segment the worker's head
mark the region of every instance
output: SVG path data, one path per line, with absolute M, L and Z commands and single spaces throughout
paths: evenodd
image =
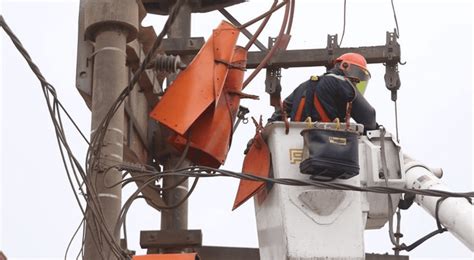
M 347 53 L 342 55 L 335 60 L 335 67 L 341 69 L 346 77 L 350 79 L 354 84 L 360 93 L 364 94 L 366 88 L 369 80 L 371 76 L 367 68 L 367 62 L 365 58 L 361 55 L 356 53 Z

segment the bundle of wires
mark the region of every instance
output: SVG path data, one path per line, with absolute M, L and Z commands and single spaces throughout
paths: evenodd
M 0 22 L 1 26 L 10 38 L 17 49 L 25 59 L 32 70 L 40 82 L 55 131 L 59 149 L 67 176 L 79 207 L 83 216 L 80 227 L 86 222 L 90 224 L 93 223 L 101 235 L 98 237 L 93 237 L 95 243 L 98 247 L 100 254 L 104 243 L 107 243 L 115 257 L 121 259 L 126 259 L 130 258 L 127 252 L 121 248 L 119 242 L 115 240 L 111 232 L 106 225 L 97 196 L 94 183 L 87 176 L 94 170 L 94 166 L 97 165 L 105 134 L 108 124 L 115 113 L 133 89 L 139 78 L 154 55 L 168 31 L 184 1 L 185 0 L 178 0 L 173 7 L 164 26 L 144 60 L 120 95 L 116 100 L 101 123 L 99 129 L 89 142 L 59 100 L 55 89 L 45 78 L 17 37 L 9 27 L 1 15 Z M 84 168 L 74 154 L 69 145 L 66 136 L 61 116 L 61 111 L 65 113 L 85 140 L 89 145 L 86 157 L 86 163 Z M 100 255 L 104 259 L 109 259 L 110 256 Z M 83 253 L 83 247 L 79 252 L 78 257 Z M 74 234 L 75 237 L 79 229 L 78 228 Z M 69 243 L 66 255 L 68 250 L 71 243 Z M 77 188 L 80 194 L 76 193 Z M 83 195 L 81 199 L 79 194 Z
M 145 70 L 152 59 L 174 20 L 184 0 L 178 0 L 171 10 L 167 20 L 151 49 L 142 63 L 111 107 L 92 138 L 89 142 L 59 100 L 55 88 L 46 80 L 25 49 L 0 15 L 0 22 L 2 27 L 26 61 L 40 82 L 56 135 L 57 142 L 68 179 L 83 217 L 81 222 L 66 250 L 66 257 L 72 241 L 84 223 L 93 224 L 98 231 L 99 236 L 93 238 L 100 252 L 105 242 L 117 259 L 130 259 L 130 255 L 120 245 L 114 238 L 112 231 L 108 229 L 98 200 L 94 182 L 88 178 L 100 161 L 100 156 L 106 131 L 111 119 L 135 86 L 140 76 Z M 474 192 L 457 193 L 432 190 L 414 190 L 386 187 L 360 187 L 337 183 L 320 182 L 311 180 L 279 179 L 259 177 L 248 174 L 200 166 L 194 166 L 164 171 L 158 171 L 151 166 L 138 167 L 119 162 L 109 169 L 114 168 L 125 173 L 123 180 L 109 187 L 113 187 L 118 185 L 125 186 L 139 179 L 147 178 L 145 182 L 131 195 L 123 205 L 114 231 L 118 232 L 123 225 L 125 237 L 125 221 L 128 210 L 135 199 L 146 198 L 141 193 L 144 188 L 166 176 L 183 176 L 183 181 L 190 177 L 195 178 L 191 188 L 186 195 L 175 205 L 155 206 L 162 209 L 170 209 L 178 207 L 189 198 L 197 185 L 199 178 L 220 177 L 228 177 L 272 183 L 283 185 L 306 186 L 312 186 L 323 189 L 347 190 L 363 192 L 371 192 L 389 194 L 396 194 L 407 193 L 441 197 L 463 197 L 469 199 L 474 197 Z M 245 48 L 249 49 L 267 23 L 271 14 L 283 6 L 286 6 L 284 18 L 276 43 L 254 72 L 248 78 L 243 85 L 247 85 L 266 64 L 277 49 L 282 36 L 290 33 L 294 10 L 295 0 L 285 0 L 279 4 L 275 0 L 269 11 L 254 19 L 242 25 L 241 29 L 249 26 L 259 20 L 264 19 L 256 34 L 249 42 Z M 80 163 L 69 146 L 61 116 L 63 112 L 74 125 L 85 141 L 89 144 L 84 168 Z M 132 172 L 140 173 L 140 177 L 131 177 L 125 178 L 127 174 Z M 181 183 L 168 187 L 157 188 L 158 191 L 173 189 Z M 77 257 L 84 253 L 82 247 Z M 101 255 L 103 259 L 107 259 L 111 256 Z M 182 158 L 186 155 L 186 148 Z M 84 237 L 82 245 L 84 247 Z

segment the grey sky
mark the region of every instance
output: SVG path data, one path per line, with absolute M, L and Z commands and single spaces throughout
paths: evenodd
M 474 190 L 472 174 L 472 21 L 473 13 L 471 1 L 418 1 L 395 1 L 399 22 L 402 59 L 408 63 L 400 68 L 402 86 L 399 92 L 399 120 L 401 144 L 405 152 L 430 166 L 444 168 L 443 182 L 457 192 Z M 0 167 L 0 249 L 13 259 L 32 258 L 61 258 L 68 242 L 81 217 L 61 163 L 53 130 L 38 81 L 2 31 L 0 103 L 1 144 Z M 2 0 L 1 13 L 22 42 L 51 84 L 55 86 L 61 100 L 86 134 L 90 127 L 90 113 L 75 87 L 75 78 L 78 1 L 14 1 Z M 238 181 L 213 179 L 200 182 L 189 203 L 189 229 L 203 229 L 204 245 L 215 245 L 257 247 L 257 240 L 253 205 L 250 201 L 234 212 L 230 212 Z M 326 34 L 342 33 L 342 1 L 320 1 L 298 0 L 290 48 L 322 48 L 326 46 Z M 381 45 L 385 43 L 385 31 L 393 29 L 395 25 L 389 0 L 381 1 L 353 1 L 347 2 L 347 24 L 343 47 Z M 384 69 L 383 65 L 369 65 L 372 77 L 365 96 L 377 110 L 378 122 L 384 124 L 390 132 L 395 132 L 393 104 L 383 82 Z M 472 253 L 447 232 L 430 240 L 410 253 L 411 259 L 434 258 L 447 259 L 472 257 Z M 142 253 L 138 245 L 139 230 L 159 228 L 159 214 L 138 200 L 131 209 L 128 218 L 129 246 Z M 436 228 L 435 220 L 418 207 L 414 206 L 403 213 L 402 228 L 405 243 L 410 243 Z M 254 132 L 253 125 L 240 125 L 235 137 L 232 148 L 224 168 L 239 171 L 241 167 L 245 145 Z M 242 104 L 251 108 L 251 115 L 269 117 L 271 112 L 264 89 L 264 77 L 260 74 L 245 91 L 260 95 L 261 101 L 246 101 Z M 283 69 L 283 96 L 311 75 L 322 73 L 323 68 Z M 271 1 L 252 1 L 227 9 L 243 23 L 267 9 Z M 366 232 L 366 252 L 392 252 L 386 229 Z M 192 36 L 207 36 L 223 17 L 218 13 L 193 15 L 194 25 Z M 67 128 L 74 150 L 83 158 L 86 148 L 85 144 L 72 128 Z M 276 15 L 260 39 L 265 43 L 267 35 L 276 36 L 281 16 Z M 149 17 L 145 22 L 156 26 L 155 31 L 161 30 L 163 19 Z M 72 252 L 76 253 L 80 239 L 76 239 Z M 134 187 L 125 189 L 124 198 L 131 193 Z M 242 35 L 239 42 L 245 44 L 246 38 Z

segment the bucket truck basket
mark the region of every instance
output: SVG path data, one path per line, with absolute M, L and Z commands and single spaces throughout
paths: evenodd
M 312 179 L 324 181 L 329 181 L 337 178 L 344 179 L 348 179 L 359 174 L 358 136 L 359 138 L 359 132 L 349 129 L 340 129 L 339 124 L 331 123 L 318 123 L 313 127 L 307 128 L 300 132 L 304 139 L 303 154 L 303 160 L 300 165 L 300 172 L 306 174 L 310 174 Z M 362 125 L 354 125 L 362 130 Z

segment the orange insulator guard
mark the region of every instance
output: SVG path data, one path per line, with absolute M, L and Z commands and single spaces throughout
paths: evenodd
M 197 253 L 179 253 L 175 254 L 154 254 L 139 256 L 133 256 L 133 260 L 198 260 L 200 259 Z
M 173 135 L 170 139 L 171 144 L 181 152 L 185 149 L 187 142 L 187 136 L 190 140 L 189 149 L 186 157 L 196 164 L 217 168 L 225 161 L 231 142 L 234 122 L 236 117 L 240 102 L 240 97 L 244 75 L 244 69 L 246 65 L 247 51 L 238 45 L 235 50 L 230 69 L 227 75 L 223 89 L 223 93 L 219 98 L 216 107 L 210 105 L 201 116 L 194 122 L 185 135 Z
M 244 173 L 262 177 L 268 177 L 270 169 L 270 153 L 269 149 L 262 136 L 261 132 L 257 128 L 257 132 L 254 138 L 251 146 L 247 154 L 244 159 L 242 171 Z M 234 210 L 241 205 L 258 192 L 262 190 L 265 186 L 265 182 L 258 181 L 246 180 L 242 179 L 240 182 L 232 210 Z
M 223 21 L 217 28 L 213 30 L 213 34 L 206 42 L 199 52 L 185 70 L 181 72 L 173 83 L 169 86 L 161 100 L 151 112 L 150 116 L 181 135 L 185 135 L 185 133 L 198 118 L 214 101 L 218 101 L 221 95 L 223 87 L 229 68 L 228 64 L 230 64 L 234 55 L 234 50 L 237 40 L 240 31 L 230 23 Z M 215 107 L 219 105 L 219 102 L 215 102 Z

